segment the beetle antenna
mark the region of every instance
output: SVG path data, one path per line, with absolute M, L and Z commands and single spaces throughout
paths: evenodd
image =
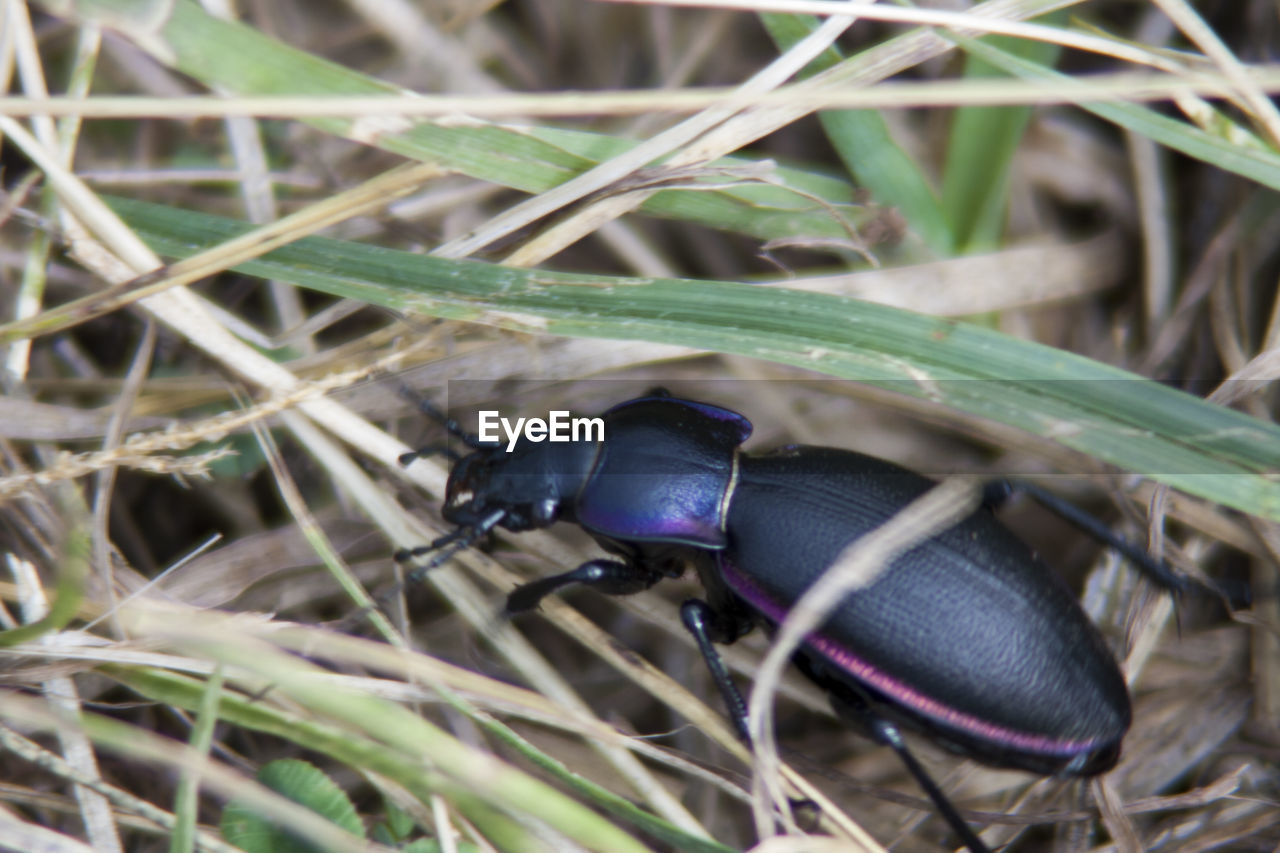
M 507 516 L 507 509 L 496 509 L 474 524 L 456 529 L 434 540 L 430 544 L 397 551 L 393 556 L 396 562 L 403 563 L 411 561 L 432 553 L 437 552 L 429 561 L 412 569 L 405 579 L 405 584 L 417 583 L 430 571 L 445 563 L 458 553 L 470 547 L 496 527 Z
M 396 459 L 401 466 L 407 466 L 417 459 L 437 455 L 443 455 L 452 463 L 459 462 L 463 455 L 447 445 L 443 444 L 432 444 L 402 454 Z
M 398 563 L 407 563 L 434 552 L 439 551 L 430 561 L 409 571 L 403 580 L 375 597 L 376 605 L 366 606 L 344 618 L 341 624 L 356 620 L 378 607 L 387 605 L 391 598 L 409 586 L 420 582 L 428 572 L 446 562 L 459 552 L 471 546 L 500 522 L 505 515 L 505 510 L 497 510 L 474 526 L 458 528 L 434 540 L 428 545 L 397 550 L 392 557 Z
M 460 440 L 467 446 L 473 449 L 488 449 L 500 446 L 500 442 L 486 442 L 480 439 L 478 435 L 466 431 L 458 422 L 437 406 L 405 384 L 400 385 L 400 395 L 413 403 L 418 410 L 444 427 L 447 432 Z M 427 455 L 428 447 L 416 453 L 412 457 Z M 402 465 L 406 463 L 402 455 Z
M 391 598 L 406 588 L 421 581 L 427 573 L 445 563 L 458 553 L 472 545 L 499 524 L 506 514 L 506 510 L 496 510 L 475 525 L 457 528 L 426 545 L 396 550 L 392 558 L 398 563 L 407 563 L 434 552 L 438 552 L 427 562 L 410 570 L 403 580 L 377 596 L 375 600 L 379 606 L 388 604 Z M 367 607 L 352 616 L 359 616 L 375 608 Z

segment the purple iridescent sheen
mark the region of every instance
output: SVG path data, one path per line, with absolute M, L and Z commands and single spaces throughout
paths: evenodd
M 690 476 L 630 475 L 614 478 L 605 474 L 596 477 L 589 485 L 584 499 L 579 499 L 578 520 L 588 529 L 619 539 L 678 542 L 699 547 L 722 548 L 726 544 L 722 516 L 723 489 L 706 489 L 707 478 L 698 475 Z M 648 512 L 638 512 L 638 508 L 647 508 Z

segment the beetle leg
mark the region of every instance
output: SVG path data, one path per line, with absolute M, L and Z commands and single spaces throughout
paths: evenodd
M 1001 479 L 983 483 L 982 492 L 982 505 L 993 512 L 1003 506 L 1016 489 L 1013 481 Z
M 1175 573 L 1169 565 L 1156 559 L 1142 546 L 1117 535 L 1099 519 L 1057 495 L 1031 482 L 1001 480 L 986 484 L 983 493 L 983 504 L 993 509 L 1001 504 L 1014 492 L 1022 492 L 1050 511 L 1101 543 L 1114 549 L 1130 561 L 1152 581 L 1171 592 L 1184 592 L 1192 586 L 1193 582 Z
M 897 726 L 876 713 L 860 698 L 853 695 L 841 696 L 838 710 L 859 720 L 873 739 L 880 744 L 890 747 L 899 757 L 909 772 L 934 804 L 939 813 L 971 853 L 990 853 L 990 849 L 977 835 L 959 814 L 950 800 L 909 750 Z
M 508 615 L 535 609 L 544 597 L 564 587 L 577 584 L 587 586 L 609 595 L 624 595 L 637 593 L 651 587 L 664 577 L 662 573 L 642 566 L 613 560 L 597 559 L 585 563 L 572 571 L 538 580 L 519 586 L 509 594 L 506 609 Z
M 742 632 L 733 632 L 707 603 L 697 599 L 691 599 L 683 603 L 680 611 L 682 620 L 686 628 L 694 638 L 715 683 L 721 694 L 739 737 L 745 742 L 750 743 L 747 706 L 714 645 L 714 640 L 732 641 Z
M 989 849 L 960 816 L 950 801 L 909 750 L 896 726 L 873 712 L 862 702 L 850 697 L 840 704 L 862 722 L 874 740 L 891 748 L 896 752 L 913 777 L 934 803 L 943 818 L 972 853 L 990 853 Z M 707 603 L 693 598 L 681 606 L 682 621 L 693 636 L 722 696 L 739 735 L 745 742 L 750 743 L 747 706 L 714 645 L 713 637 L 737 637 Z

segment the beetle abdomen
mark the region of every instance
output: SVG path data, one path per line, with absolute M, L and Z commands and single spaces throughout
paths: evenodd
M 985 509 L 901 556 L 868 588 L 853 594 L 806 645 L 807 670 L 837 696 L 842 686 L 886 703 L 887 710 L 980 760 L 1042 772 L 1097 773 L 1114 764 L 1118 744 L 1130 722 L 1129 695 L 1109 649 L 1068 588 L 1031 550 Z M 789 453 L 744 459 L 728 517 L 729 548 L 720 558 L 720 570 L 729 589 L 767 620 L 774 623 L 852 541 L 879 525 L 932 485 L 930 480 L 881 460 L 839 449 L 807 447 Z

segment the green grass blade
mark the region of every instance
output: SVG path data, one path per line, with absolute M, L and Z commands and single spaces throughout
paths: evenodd
M 913 230 L 930 250 L 940 257 L 950 256 L 954 249 L 954 236 L 933 187 L 914 159 L 895 142 L 881 114 L 873 110 L 831 110 L 820 113 L 819 117 L 828 138 L 841 160 L 860 186 L 868 188 L 877 203 L 898 209 Z M 781 50 L 787 50 L 818 27 L 818 18 L 806 15 L 767 14 L 760 16 L 770 35 Z M 804 71 L 804 78 L 833 66 L 844 60 L 838 49 L 829 48 Z
M 572 336 L 648 340 L 763 358 L 888 387 L 1045 436 L 1091 456 L 1205 498 L 1261 516 L 1280 520 L 1280 485 L 1272 476 L 1280 466 L 1280 428 L 1092 360 L 980 327 L 830 295 L 729 282 L 626 278 L 518 269 L 471 261 L 452 261 L 325 238 L 308 238 L 240 266 L 241 271 L 387 307 L 527 332 Z M 160 253 L 180 258 L 246 231 L 246 223 L 134 201 L 116 200 L 113 206 Z
M 970 106 L 955 110 L 950 127 L 941 204 L 954 234 L 957 249 L 964 253 L 988 251 L 1001 245 L 1007 211 L 1009 176 L 1012 160 L 1025 132 L 1031 113 L 1030 107 L 988 107 Z M 981 40 L 1002 46 L 1010 55 L 1021 56 L 1044 66 L 1051 65 L 1061 51 L 1053 44 L 998 37 Z M 965 76 L 971 78 L 992 76 L 999 73 L 998 68 L 972 52 L 966 57 Z M 1052 23 L 1063 16 L 1059 13 L 1044 18 L 1041 22 Z
M 425 804 L 434 793 L 444 796 L 465 815 L 474 820 L 484 817 L 485 834 L 492 838 L 509 837 L 514 845 L 529 834 L 516 821 L 437 768 L 425 766 L 417 757 L 436 741 L 430 739 L 434 728 L 424 721 L 417 724 L 403 708 L 375 704 L 369 719 L 392 716 L 406 729 L 398 737 L 414 741 L 414 750 L 393 747 L 362 735 L 340 721 L 326 722 L 294 713 L 290 713 L 232 691 L 225 691 L 220 698 L 219 716 L 225 723 L 276 736 L 359 769 L 379 773 L 399 784 Z M 203 688 L 198 679 L 158 669 L 107 665 L 102 672 L 144 696 L 170 706 L 194 710 Z M 552 799 L 562 796 L 556 791 Z M 325 702 L 316 705 L 323 710 Z
M 1280 190 L 1280 152 L 1254 145 L 1244 145 L 1181 120 L 1167 116 L 1141 104 L 1090 102 L 1082 97 L 1078 106 L 1104 119 L 1188 156 L 1249 179 L 1272 189 Z M 1025 79 L 1059 82 L 1068 92 L 1075 81 L 1067 75 L 999 49 L 985 41 L 963 42 L 964 48 L 1007 73 Z
M 84 18 L 108 17 L 118 30 L 149 46 L 177 70 L 220 92 L 242 96 L 293 95 L 301 96 L 399 95 L 400 88 L 294 48 L 248 26 L 212 16 L 188 0 L 176 1 L 161 23 L 144 13 L 132 20 L 108 0 L 77 0 L 67 5 Z M 581 131 L 501 125 L 478 120 L 410 121 L 399 119 L 312 118 L 304 121 L 313 127 L 416 160 L 434 162 L 475 178 L 530 193 L 545 191 L 636 145 L 635 141 Z M 770 184 L 740 185 L 720 189 L 668 190 L 656 194 L 641 207 L 648 214 L 739 232 L 764 241 L 797 237 L 848 239 L 848 228 L 873 215 L 853 205 L 853 189 L 847 181 L 804 169 L 779 167 Z M 755 161 L 728 157 L 709 166 L 730 169 Z
M 308 689 L 304 695 L 311 698 L 316 709 L 331 709 L 333 703 L 357 705 L 356 719 L 387 721 L 383 729 L 401 731 L 400 752 L 356 734 L 339 722 L 332 724 L 316 723 L 251 700 L 228 690 L 221 698 L 221 716 L 226 722 L 289 739 L 306 749 L 316 751 L 355 767 L 374 768 L 405 785 L 425 802 L 430 793 L 439 792 L 470 807 L 482 790 L 471 789 L 469 780 L 453 776 L 447 756 L 470 748 L 426 722 L 409 724 L 409 712 L 396 704 L 368 696 L 313 693 Z M 600 787 L 539 752 L 522 750 L 542 771 L 599 807 L 680 849 L 694 853 L 728 853 L 729 849 L 715 842 L 689 835 L 631 804 L 627 799 Z M 111 675 L 153 700 L 188 709 L 199 700 L 201 683 L 188 676 L 144 668 L 110 667 Z M 631 844 L 629 838 L 578 813 L 576 803 L 553 790 L 554 796 L 544 800 L 580 820 L 588 832 L 607 833 L 618 849 Z M 506 781 L 512 791 L 528 785 L 518 802 L 522 805 L 548 797 L 544 784 L 511 767 Z M 438 771 L 424 773 L 411 757 L 422 753 L 438 756 Z M 482 716 L 476 720 L 488 727 L 493 721 Z M 515 744 L 511 737 L 503 737 L 508 746 Z M 368 729 L 382 730 L 375 724 Z
M 185 853 L 194 849 L 195 833 L 198 817 L 200 777 L 198 773 L 187 771 L 181 775 L 175 795 L 174 815 L 176 822 L 169 846 L 170 853 Z M 207 756 L 212 748 L 215 729 L 218 719 L 217 708 L 223 689 L 223 672 L 218 666 L 211 674 L 204 686 L 197 710 L 196 720 L 188 742 L 192 748 Z
M 63 499 L 61 508 L 68 518 L 76 520 L 77 524 L 66 535 L 63 557 L 59 564 L 55 592 L 46 614 L 40 619 L 0 632 L 0 650 L 31 641 L 47 634 L 55 634 L 76 618 L 86 593 L 86 586 L 91 570 L 91 544 L 88 530 L 89 522 L 78 502 Z

